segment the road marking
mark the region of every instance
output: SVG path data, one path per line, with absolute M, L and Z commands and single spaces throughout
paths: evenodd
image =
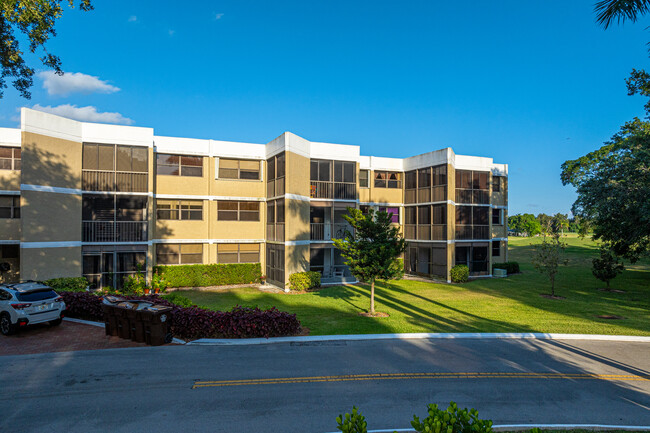
M 298 383 L 338 382 L 351 381 L 384 380 L 442 379 L 492 379 L 496 378 L 517 379 L 574 379 L 579 380 L 584 379 L 614 381 L 650 381 L 650 375 L 627 375 L 605 374 L 575 373 L 545 373 L 523 372 L 500 373 L 466 372 L 441 372 L 439 373 L 394 373 L 324 376 L 277 378 L 268 378 L 210 381 L 195 381 L 192 389 L 207 387 L 240 386 L 249 385 L 264 385 Z

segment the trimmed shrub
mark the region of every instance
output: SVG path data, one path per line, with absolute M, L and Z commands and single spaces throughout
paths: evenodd
M 457 283 L 463 283 L 468 281 L 469 274 L 469 270 L 468 266 L 464 265 L 455 265 L 450 271 L 450 277 L 452 282 Z
M 321 286 L 321 275 L 319 272 L 311 271 L 301 272 L 291 274 L 289 278 L 290 288 L 291 290 L 300 291 L 305 291 L 309 289 L 316 288 Z
M 415 416 L 411 424 L 417 433 L 427 432 L 446 433 L 446 432 L 461 433 L 488 433 L 492 432 L 492 420 L 482 420 L 478 418 L 478 412 L 475 408 L 470 410 L 464 409 L 459 409 L 456 403 L 450 402 L 449 407 L 445 410 L 439 409 L 436 404 L 428 404 L 428 416 L 420 422 L 419 418 Z
M 495 263 L 492 265 L 492 269 L 504 269 L 506 270 L 508 275 L 518 273 L 520 272 L 520 270 L 518 262 L 517 262 L 511 261 L 513 262 Z
M 347 413 L 344 415 L 339 415 L 336 420 L 338 425 L 337 428 L 343 433 L 367 433 L 367 423 L 364 417 L 355 405 L 353 407 L 352 413 Z
M 86 289 L 89 285 L 89 283 L 85 277 L 72 277 L 70 278 L 57 278 L 51 279 L 44 281 L 44 285 L 45 284 L 51 287 L 56 291 L 86 291 Z
M 301 326 L 295 314 L 279 311 L 275 307 L 265 310 L 237 306 L 230 311 L 225 312 L 209 310 L 195 306 L 189 307 L 181 307 L 169 300 L 157 295 L 149 296 L 124 296 L 130 300 L 145 300 L 160 305 L 172 306 L 171 319 L 172 333 L 177 337 L 190 340 L 201 338 L 265 338 L 294 335 L 300 332 Z M 90 292 L 59 292 L 66 304 L 68 316 L 89 320 L 103 321 L 102 306 L 102 298 Z
M 161 298 L 166 300 L 175 305 L 182 307 L 190 307 L 195 306 L 190 299 L 175 292 L 174 292 L 160 296 Z
M 155 267 L 155 271 L 165 280 L 169 287 L 200 287 L 241 284 L 259 283 L 261 276 L 261 267 L 259 263 L 245 263 L 241 264 L 218 264 L 196 265 L 176 265 L 172 266 L 162 265 Z

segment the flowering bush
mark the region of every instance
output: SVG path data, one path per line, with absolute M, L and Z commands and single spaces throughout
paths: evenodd
M 191 307 L 181 307 L 157 295 L 150 296 L 126 296 L 130 300 L 145 300 L 160 305 L 172 306 L 172 333 L 177 337 L 190 340 L 201 338 L 239 338 L 274 337 L 294 335 L 300 332 L 301 326 L 295 314 L 279 311 L 274 307 L 267 310 L 238 306 L 227 312 L 209 310 L 195 306 Z M 68 316 L 97 321 L 103 320 L 102 305 L 102 297 L 86 292 L 59 292 L 66 304 Z

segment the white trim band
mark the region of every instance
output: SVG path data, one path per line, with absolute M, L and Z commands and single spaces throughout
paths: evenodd
M 51 186 L 41 185 L 21 184 L 20 187 L 21 191 L 27 191 L 44 192 L 65 194 L 69 194 L 78 195 L 82 194 L 82 189 L 73 188 L 55 187 Z
M 20 247 L 24 249 L 41 248 L 59 248 L 82 247 L 82 241 L 53 241 L 51 242 L 21 242 Z
M 296 194 L 286 194 L 284 195 L 285 199 L 289 199 L 293 200 L 304 201 L 308 202 L 311 200 L 310 197 L 305 196 Z

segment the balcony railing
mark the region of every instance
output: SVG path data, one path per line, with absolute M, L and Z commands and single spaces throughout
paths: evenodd
M 82 189 L 85 191 L 102 191 L 135 192 L 148 192 L 148 176 L 146 172 L 121 172 L 94 170 L 82 170 Z
M 456 203 L 481 204 L 489 204 L 489 199 L 490 199 L 488 190 L 482 190 L 460 189 L 456 189 Z
M 82 242 L 143 242 L 148 240 L 147 230 L 149 224 L 145 221 L 82 221 Z
M 410 189 L 405 190 L 405 203 L 408 204 L 417 203 L 440 202 L 447 200 L 447 185 L 438 185 L 430 188 Z
M 331 199 L 345 199 L 352 200 L 356 199 L 356 183 L 329 182 L 311 181 L 310 186 L 310 198 Z
M 267 241 L 284 241 L 285 235 L 285 227 L 284 223 L 277 223 L 273 224 L 267 224 Z
M 346 230 L 353 232 L 352 228 L 349 224 L 343 223 L 335 223 L 331 224 L 319 223 L 310 223 L 310 240 L 319 240 L 328 241 L 333 239 L 337 239 L 344 238 Z
M 469 239 L 485 240 L 490 238 L 489 230 L 489 226 L 469 225 L 456 225 L 455 239 L 460 240 L 471 240 Z

